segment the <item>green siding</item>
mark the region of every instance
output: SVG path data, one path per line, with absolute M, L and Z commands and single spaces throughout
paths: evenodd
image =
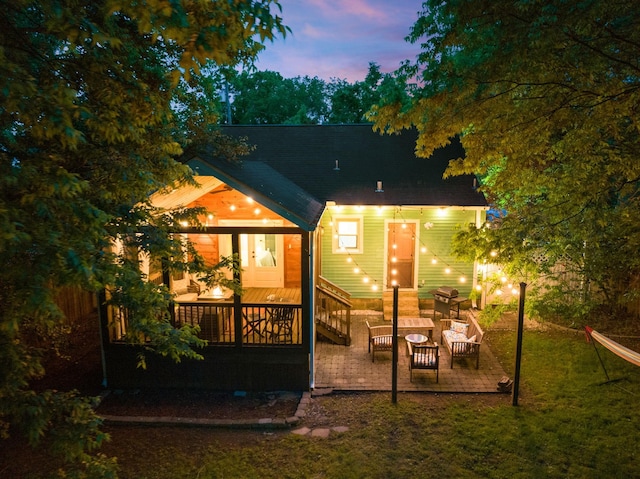
M 384 277 L 385 265 L 385 220 L 400 222 L 405 221 L 418 220 L 417 230 L 418 256 L 418 290 L 420 298 L 430 298 L 428 291 L 444 285 L 457 287 L 462 295 L 469 295 L 472 285 L 473 264 L 459 261 L 452 257 L 450 251 L 450 242 L 456 231 L 470 223 L 475 223 L 476 210 L 470 209 L 465 210 L 453 209 L 442 210 L 435 208 L 397 208 L 387 207 L 380 212 L 376 207 L 369 206 L 359 210 L 355 207 L 343 206 L 339 212 L 332 207 L 327 208 L 322 219 L 322 275 L 351 293 L 354 298 L 380 298 L 386 286 Z M 342 216 L 362 215 L 363 221 L 363 254 L 332 254 L 332 218 Z M 363 282 L 364 273 L 372 279 L 368 284 Z M 372 291 L 371 285 L 375 282 L 379 287 L 378 292 Z M 467 277 L 465 284 L 458 281 L 461 276 Z M 419 252 L 422 245 L 428 249 L 426 253 Z M 356 266 L 362 270 L 358 275 L 353 271 Z M 452 270 L 450 274 L 444 273 L 447 266 Z M 432 228 L 425 228 L 425 223 L 432 223 Z M 437 264 L 431 264 L 434 256 L 437 260 Z M 348 257 L 352 258 L 353 262 L 347 262 Z

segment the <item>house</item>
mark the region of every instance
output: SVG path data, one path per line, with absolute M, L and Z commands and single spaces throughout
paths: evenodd
M 447 162 L 464 154 L 458 142 L 436 151 L 430 159 L 415 158 L 415 131 L 383 137 L 364 125 L 232 126 L 223 128 L 225 134 L 245 138 L 257 148 L 239 164 L 229 164 L 205 149 L 183 158 L 197 174 L 200 188 L 186 187 L 152 200 L 161 207 L 204 206 L 211 213 L 201 225 L 185 227 L 180 233 L 188 236 L 207 260 L 217 263 L 220 257 L 238 252 L 242 261 L 242 297 L 222 291 L 202 291 L 196 278 L 185 275 L 162 279 L 177 295 L 172 317 L 175 324 L 200 324 L 202 337 L 210 342 L 202 352 L 205 360 L 174 363 L 170 359 L 149 358 L 147 371 L 135 370 L 137 351 L 122 341 L 127 319 L 111 310 L 102 315 L 106 380 L 113 387 L 193 387 L 232 390 L 306 390 L 313 386 L 314 344 L 318 334 L 348 346 L 351 308 L 388 309 L 385 297 L 395 284 L 412 298 L 415 315 L 420 302 L 431 298 L 430 291 L 442 285 L 455 285 L 461 294 L 468 294 L 475 283 L 476 265 L 455 260 L 448 251 L 451 238 L 461 225 L 483 225 L 487 205 L 472 176 L 442 179 Z

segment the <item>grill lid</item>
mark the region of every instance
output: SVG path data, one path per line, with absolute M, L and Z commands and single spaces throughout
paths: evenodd
M 449 298 L 453 298 L 458 296 L 459 292 L 458 290 L 452 287 L 446 286 L 442 286 L 437 289 L 437 295 L 442 296 Z

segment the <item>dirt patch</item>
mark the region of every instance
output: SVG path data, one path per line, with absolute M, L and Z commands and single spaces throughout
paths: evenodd
M 295 414 L 301 395 L 297 393 L 284 392 L 262 393 L 237 393 L 202 391 L 192 391 L 157 389 L 150 390 L 142 390 L 122 391 L 118 390 L 109 392 L 95 411 L 101 415 L 161 417 L 177 417 L 223 419 L 287 418 Z

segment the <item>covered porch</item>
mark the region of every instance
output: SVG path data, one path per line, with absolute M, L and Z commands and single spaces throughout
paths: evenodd
M 392 391 L 392 355 L 390 351 L 376 353 L 374 363 L 368 350 L 368 332 L 365 321 L 378 324 L 383 322 L 381 312 L 351 311 L 351 335 L 352 341 L 350 346 L 335 345 L 325 341 L 315 341 L 315 378 L 314 389 L 330 389 L 338 391 Z M 475 369 L 475 359 L 454 359 L 454 367 L 450 368 L 450 356 L 445 346 L 440 347 L 439 382 L 436 382 L 435 370 L 415 370 L 413 374 L 413 383 L 410 379 L 409 359 L 403 332 L 398 339 L 398 366 L 397 387 L 399 392 L 420 391 L 447 393 L 496 393 L 498 381 L 506 374 L 485 341 L 481 346 L 479 368 Z M 431 311 L 428 317 L 434 320 L 433 338 L 440 344 L 441 322 L 438 318 L 434 319 Z M 460 311 L 461 318 L 471 313 L 467 311 Z

